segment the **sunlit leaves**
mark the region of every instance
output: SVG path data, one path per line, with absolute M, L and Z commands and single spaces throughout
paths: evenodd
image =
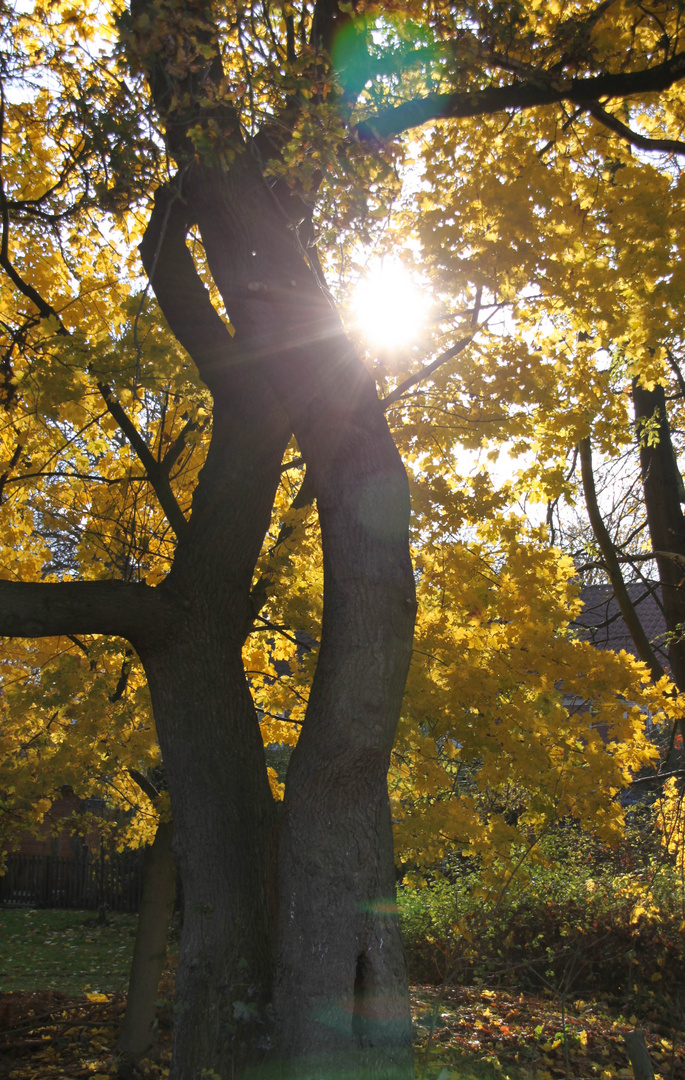
M 312 34 L 311 4 L 225 4 L 215 29 L 198 5 L 161 0 L 136 19 L 117 6 L 57 2 L 2 10 L 3 88 L 2 174 L 7 258 L 13 270 L 0 300 L 3 393 L 0 438 L 2 576 L 41 580 L 113 578 L 159 585 L 172 565 L 177 542 L 131 429 L 139 436 L 187 520 L 211 427 L 211 400 L 142 286 L 137 251 L 150 195 L 180 157 L 227 175 L 247 144 L 295 235 L 312 208 L 321 260 L 341 301 L 372 256 L 396 255 L 432 296 L 430 325 L 393 365 L 368 352 L 383 397 L 416 378 L 386 412 L 410 473 L 414 510 L 412 533 L 421 606 L 415 652 L 393 772 L 400 848 L 418 862 L 439 858 L 449 847 L 515 862 L 553 822 L 592 806 L 599 832 L 610 837 L 621 824 L 615 794 L 649 755 L 640 710 L 672 714 L 677 702 L 644 685 L 643 671 L 628 658 L 598 654 L 568 629 L 577 610 L 572 564 L 522 519 L 517 502 L 576 498 L 572 451 L 590 431 L 599 453 L 622 452 L 633 439 L 627 391 L 631 380 L 664 381 L 681 346 L 685 285 L 683 181 L 675 157 L 638 151 L 583 108 L 568 105 L 442 122 L 381 146 L 355 126 L 383 110 L 435 93 L 478 91 L 527 79 L 561 90 L 572 78 L 643 68 L 683 51 L 678 5 L 561 3 L 363 3 L 341 7 L 337 41 Z M 105 783 L 120 807 L 137 800 L 126 769 L 156 762 L 156 744 L 141 675 L 133 661 L 121 695 L 122 645 L 98 641 L 13 645 L 6 662 L 7 773 L 0 782 L 18 813 L 29 812 L 29 785 L 72 782 L 85 792 Z M 243 657 L 267 744 L 293 745 L 302 725 L 320 638 L 323 583 L 315 513 L 290 509 L 302 473 L 287 468 L 254 580 L 261 595 Z M 685 117 L 678 83 L 664 95 L 602 102 L 608 112 L 648 137 L 678 139 Z M 152 102 L 140 79 L 162 56 L 171 79 L 165 111 L 185 122 L 189 139 L 162 154 Z M 500 449 L 520 460 L 519 475 L 497 480 L 495 462 Z M 195 264 L 212 290 L 201 246 L 193 236 Z M 422 379 L 421 366 L 443 352 L 450 359 Z M 301 231 L 302 257 L 315 266 L 312 238 Z M 222 78 L 207 77 L 220 55 Z

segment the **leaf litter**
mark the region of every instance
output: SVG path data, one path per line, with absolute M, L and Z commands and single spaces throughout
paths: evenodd
M 632 1076 L 623 1041 L 624 1033 L 641 1025 L 658 1075 L 664 1080 L 681 1080 L 685 1075 L 685 1047 L 681 1036 L 663 1023 L 663 1014 L 626 1018 L 601 1001 L 567 1001 L 563 1013 L 558 998 L 472 987 L 449 988 L 415 987 L 412 993 L 418 1080 L 452 1080 L 457 1077 L 510 1080 L 554 1080 L 558 1077 L 627 1080 Z M 121 1074 L 122 1063 L 116 1049 L 125 1003 L 125 995 L 94 993 L 72 996 L 52 991 L 15 992 L 0 994 L 0 1080 L 100 1080 Z M 158 1042 L 153 1055 L 125 1074 L 161 1080 L 169 1075 L 172 1039 L 172 981 L 167 974 L 160 999 Z

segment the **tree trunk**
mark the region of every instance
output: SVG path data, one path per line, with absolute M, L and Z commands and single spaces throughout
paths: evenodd
M 682 484 L 671 439 L 664 388 L 658 385 L 652 390 L 647 390 L 635 381 L 633 385 L 633 398 L 640 445 L 641 472 L 652 548 L 655 553 L 661 586 L 662 599 L 667 630 L 672 635 L 669 646 L 669 659 L 672 677 L 681 690 L 685 689 L 685 535 L 685 519 L 680 503 Z M 645 431 L 645 424 L 653 420 L 655 428 Z
M 604 523 L 598 503 L 594 478 L 591 440 L 589 436 L 580 441 L 578 449 L 581 463 L 581 473 L 586 507 L 591 527 L 604 561 L 614 595 L 639 657 L 649 667 L 652 678 L 656 683 L 665 674 L 657 658 L 632 601 L 624 580 L 616 548 Z
M 268 781 L 263 742 L 242 662 L 242 647 L 250 616 L 250 588 L 255 565 L 267 529 L 289 431 L 282 413 L 264 402 L 258 415 L 237 389 L 231 402 L 216 405 L 212 443 L 194 495 L 191 519 L 178 545 L 172 571 L 159 590 L 170 599 L 175 615 L 163 636 L 140 645 L 139 653 L 147 675 L 171 801 L 174 826 L 173 849 L 183 884 L 184 910 L 176 988 L 174 1058 L 170 1075 L 177 1080 L 199 1080 L 205 1070 L 226 1078 L 242 1075 L 249 1062 L 262 1058 L 268 1047 L 267 1005 L 270 999 L 275 953 L 275 881 L 276 859 L 275 808 Z
M 416 602 L 413 574 L 408 548 L 409 498 L 407 478 L 371 380 L 351 347 L 321 282 L 303 258 L 283 210 L 274 200 L 249 154 L 225 176 L 199 168 L 188 181 L 212 276 L 231 315 L 242 351 L 273 389 L 286 412 L 307 465 L 321 524 L 324 571 L 324 614 L 320 652 L 302 733 L 288 769 L 279 864 L 278 962 L 274 994 L 278 1061 L 284 1074 L 304 1078 L 334 1071 L 377 1078 L 407 1076 L 413 1072 L 408 984 L 396 912 L 392 833 L 386 779 L 411 653 Z
M 361 388 L 345 421 L 334 428 L 332 446 L 312 454 L 324 553 L 324 617 L 321 648 L 303 731 L 288 771 L 280 857 L 279 963 L 274 1001 L 278 1020 L 279 1050 L 289 1064 L 286 1074 L 301 1077 L 347 1073 L 361 1077 L 402 1077 L 412 1075 L 411 1023 L 405 964 L 396 911 L 393 845 L 386 777 L 410 658 L 415 610 L 414 582 L 407 544 L 409 501 L 406 474 L 374 397 L 365 394 Z M 314 429 L 300 437 L 301 446 L 321 446 L 323 432 Z
M 159 984 L 166 958 L 168 929 L 173 911 L 176 887 L 176 868 L 171 848 L 173 825 L 169 822 L 162 822 L 158 827 L 153 843 L 146 853 L 142 896 L 130 975 L 125 1014 L 118 1046 L 121 1053 L 136 1060 L 146 1054 L 157 1040 L 154 1025 Z
M 212 1070 L 223 1078 L 241 1075 L 249 1062 L 269 1048 L 265 1008 L 270 998 L 275 949 L 275 815 L 260 732 L 240 659 L 240 645 L 230 641 L 211 606 L 196 605 L 191 617 L 173 640 L 165 642 L 154 655 L 144 657 L 174 813 L 174 853 L 180 869 L 185 898 L 176 987 L 174 1062 L 171 1075 L 179 1080 L 199 1080 L 203 1069 Z

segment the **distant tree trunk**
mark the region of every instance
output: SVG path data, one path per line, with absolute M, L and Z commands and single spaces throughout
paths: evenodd
M 165 962 L 167 949 L 167 935 L 174 905 L 176 885 L 176 867 L 171 848 L 173 829 L 172 822 L 162 822 L 158 826 L 153 843 L 146 852 L 142 895 L 128 989 L 125 1015 L 119 1040 L 119 1050 L 127 1057 L 135 1059 L 142 1057 L 151 1049 L 157 1039 L 154 1025 L 159 985 Z
M 586 437 L 578 444 L 585 501 L 591 527 L 604 561 L 614 595 L 625 623 L 641 660 L 649 667 L 652 678 L 657 681 L 665 674 L 657 658 L 626 587 L 616 549 L 602 518 L 596 494 L 592 458 L 592 446 L 590 437 Z
M 657 384 L 653 390 L 647 390 L 635 381 L 633 385 L 633 400 L 640 444 L 641 471 L 650 536 L 658 567 L 666 626 L 671 638 L 668 651 L 672 677 L 681 690 L 685 689 L 685 517 L 681 508 L 680 497 L 683 487 L 671 438 L 664 388 Z M 644 425 L 651 421 L 655 425 L 646 432 Z

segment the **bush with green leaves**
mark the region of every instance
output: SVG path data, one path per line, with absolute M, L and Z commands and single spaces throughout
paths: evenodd
M 638 1007 L 664 991 L 673 996 L 685 990 L 685 899 L 682 883 L 671 862 L 662 856 L 650 830 L 638 821 L 626 830 L 625 843 L 616 852 L 595 843 L 575 827 L 564 827 L 542 844 L 538 857 L 497 893 L 484 887 L 476 867 L 463 861 L 421 889 L 399 888 L 399 906 L 412 980 L 424 983 L 483 983 L 532 991 L 545 989 L 564 997 L 578 998 L 590 994 L 611 996 Z

